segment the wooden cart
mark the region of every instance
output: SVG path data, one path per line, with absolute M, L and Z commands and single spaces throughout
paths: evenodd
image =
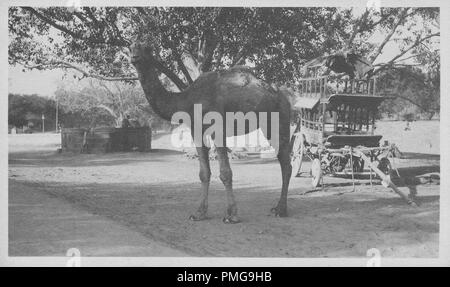
M 319 76 L 300 80 L 298 89 L 295 93 L 294 109 L 297 113 L 297 124 L 292 139 L 291 163 L 293 168 L 293 176 L 299 175 L 303 158 L 308 157 L 312 163 L 310 172 L 314 189 L 320 184 L 324 175 L 351 175 L 353 181 L 356 174 L 367 173 L 372 177 L 372 173 L 382 180 L 383 185 L 391 188 L 411 204 L 415 203 L 399 190 L 391 181 L 391 175 L 394 171 L 389 158 L 399 154 L 398 148 L 393 144 L 380 144 L 382 136 L 376 134 L 375 120 L 380 103 L 388 97 L 376 94 L 376 78 L 361 79 L 340 78 L 328 76 Z

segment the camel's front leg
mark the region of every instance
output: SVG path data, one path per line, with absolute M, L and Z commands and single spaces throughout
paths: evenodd
M 272 209 L 276 216 L 285 217 L 287 216 L 287 199 L 289 183 L 291 177 L 292 169 L 290 158 L 290 144 L 287 137 L 285 138 L 280 138 L 280 147 L 278 155 L 278 159 L 280 163 L 282 175 L 282 186 L 280 199 L 277 206 Z
M 198 147 L 197 152 L 199 157 L 200 169 L 199 175 L 201 183 L 202 196 L 199 208 L 195 214 L 190 216 L 190 219 L 196 221 L 203 220 L 207 218 L 208 201 L 208 194 L 210 182 L 211 173 L 209 159 L 209 147 Z
M 237 215 L 237 205 L 234 197 L 232 185 L 232 172 L 229 161 L 228 156 L 228 151 L 226 147 L 217 147 L 216 149 L 218 157 L 220 168 L 220 178 L 224 185 L 226 190 L 228 207 L 227 205 L 226 213 L 224 219 L 223 218 L 224 223 L 239 223 L 240 221 Z

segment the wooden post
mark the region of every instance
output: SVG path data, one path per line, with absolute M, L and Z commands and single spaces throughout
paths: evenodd
M 336 111 L 331 112 L 333 113 L 334 125 L 334 132 L 337 132 L 337 126 L 339 114 L 339 108 L 340 110 L 339 106 L 336 110 Z
M 410 205 L 416 207 L 417 205 L 415 202 L 404 193 L 398 189 L 398 187 L 391 181 L 390 177 L 384 174 L 365 154 L 359 151 L 356 151 L 361 158 L 363 158 L 364 161 L 368 163 L 368 165 L 382 180 L 389 187 L 400 196 Z
M 308 85 L 309 87 L 308 92 L 308 96 L 311 97 L 312 91 L 312 81 L 310 80 L 308 80 Z
M 376 77 L 374 77 L 373 80 L 373 95 L 375 95 L 376 91 Z
M 376 110 L 374 109 L 372 109 L 372 133 L 370 134 L 374 135 L 375 122 L 375 118 Z
M 362 130 L 364 119 L 363 120 L 364 115 L 364 111 L 363 113 L 364 109 L 362 108 L 360 108 L 359 111 L 359 130 L 362 131 Z
M 58 108 L 58 99 L 59 98 L 55 97 L 56 111 L 55 126 L 55 131 L 57 134 L 59 130 L 58 125 L 58 111 L 59 113 Z
M 366 108 L 365 111 L 365 119 L 366 129 L 368 133 L 369 131 L 369 119 L 370 121 L 369 109 Z
M 322 103 L 322 138 L 324 135 L 325 128 L 325 124 L 326 108 L 325 103 Z
M 355 188 L 354 175 L 353 160 L 353 151 L 351 146 L 350 149 L 350 164 L 351 166 L 352 178 L 353 192 L 355 192 Z
M 318 78 L 318 82 L 319 94 L 320 95 L 319 97 L 321 100 L 322 92 L 322 79 L 320 78 Z
M 309 86 L 309 81 L 307 80 L 305 80 L 305 84 L 306 88 L 305 92 L 307 97 L 309 97 L 309 90 L 308 92 Z
M 324 78 L 321 78 L 320 81 L 320 96 L 322 99 L 323 93 L 323 88 Z
M 41 119 L 42 117 L 42 133 L 46 132 L 45 131 L 45 116 L 43 113 Z

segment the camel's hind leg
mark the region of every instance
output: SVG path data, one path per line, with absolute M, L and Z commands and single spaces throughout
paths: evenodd
M 280 141 L 280 147 L 278 155 L 278 159 L 280 163 L 282 175 L 282 184 L 281 195 L 278 203 L 276 207 L 272 209 L 276 216 L 285 217 L 287 216 L 287 199 L 289 183 L 291 176 L 292 171 L 292 167 L 290 161 L 290 146 L 289 142 Z
M 217 154 L 219 162 L 220 168 L 220 178 L 224 185 L 226 190 L 227 197 L 227 201 L 228 205 L 224 219 L 223 218 L 224 223 L 239 223 L 240 221 L 237 215 L 237 205 L 234 197 L 232 185 L 232 172 L 229 161 L 228 154 L 228 149 L 225 147 L 216 147 Z
M 195 214 L 190 216 L 190 219 L 196 221 L 203 220 L 207 218 L 208 201 L 208 196 L 210 181 L 211 174 L 209 158 L 209 148 L 205 146 L 197 148 L 197 152 L 199 157 L 200 169 L 199 175 L 201 183 L 202 196 L 199 208 Z

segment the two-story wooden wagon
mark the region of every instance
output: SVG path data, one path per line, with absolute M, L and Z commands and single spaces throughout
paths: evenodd
M 299 174 L 304 156 L 308 157 L 312 162 L 310 171 L 313 187 L 317 187 L 322 181 L 323 175 L 327 174 L 336 175 L 351 175 L 354 181 L 354 175 L 364 173 L 378 175 L 384 185 L 392 188 L 409 202 L 413 203 L 411 199 L 402 193 L 392 182 L 390 176 L 393 171 L 388 157 L 399 153 L 395 145 L 386 143 L 381 144 L 382 135 L 376 133 L 375 122 L 379 104 L 388 97 L 377 94 L 376 77 L 367 77 L 363 79 L 356 79 L 352 76 L 337 77 L 333 76 L 317 76 L 317 70 L 323 62 L 309 68 L 313 75 L 311 78 L 305 78 L 300 80 L 293 107 L 297 112 L 297 126 L 292 138 L 293 147 L 291 156 L 292 172 L 294 177 Z

